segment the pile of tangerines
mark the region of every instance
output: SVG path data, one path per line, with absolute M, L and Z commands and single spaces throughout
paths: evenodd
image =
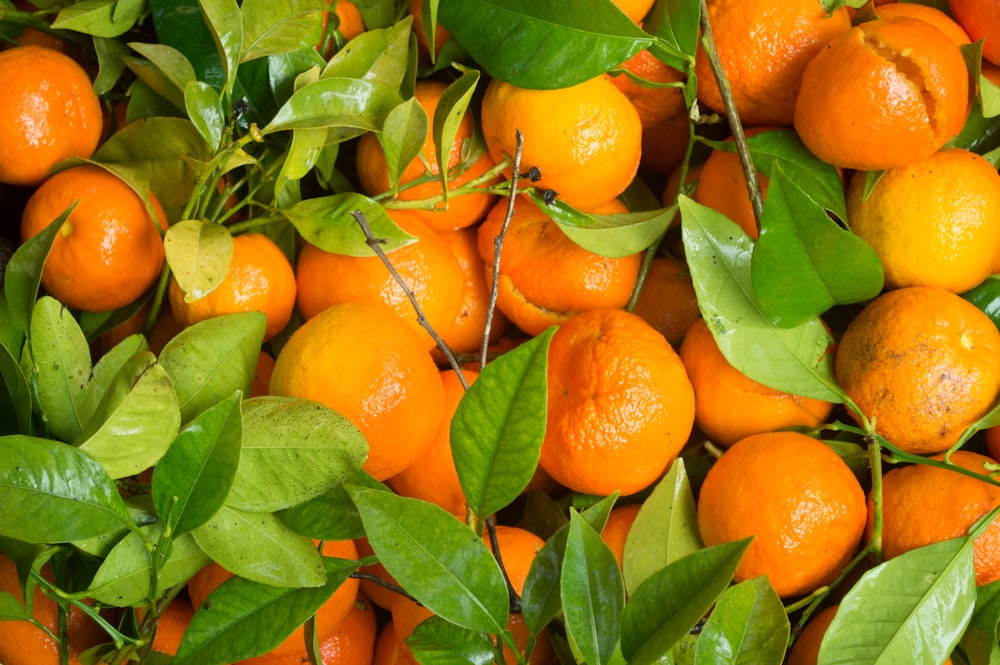
M 463 394 L 491 361 L 555 326 L 547 356 L 547 427 L 528 495 L 544 494 L 562 508 L 619 493 L 602 535 L 623 568 L 629 531 L 650 491 L 678 459 L 686 461 L 697 502 L 697 533 L 705 547 L 753 538 L 732 579 L 736 584 L 763 576 L 789 611 L 786 663 L 840 662 L 818 652 L 843 596 L 866 570 L 933 543 L 961 537 L 1000 504 L 1000 431 L 988 420 L 1000 394 L 1000 335 L 993 310 L 962 295 L 987 286 L 1000 267 L 1000 176 L 989 136 L 961 138 L 973 115 L 987 129 L 984 96 L 1000 79 L 1000 4 L 992 0 L 953 0 L 949 3 L 878 2 L 829 10 L 817 0 L 706 0 L 711 40 L 700 42 L 689 72 L 676 69 L 647 48 L 600 76 L 566 87 L 531 89 L 486 75 L 476 100 L 453 122 L 454 140 L 442 147 L 439 116 L 462 69 L 438 58 L 454 40 L 444 25 L 428 30 L 425 3 L 413 0 L 400 16 L 411 21 L 418 67 L 409 95 L 429 117 L 417 156 L 397 170 L 400 147 L 367 130 L 342 143 L 334 176 L 314 186 L 361 193 L 381 207 L 408 242 L 385 252 L 331 252 L 268 215 L 267 188 L 233 170 L 212 183 L 197 205 L 165 205 L 157 188 L 129 182 L 95 158 L 104 143 L 153 112 L 120 89 L 97 95 L 92 44 L 63 32 L 14 23 L 0 54 L 0 182 L 6 240 L 14 247 L 38 235 L 69 210 L 45 260 L 40 287 L 74 314 L 118 312 L 91 341 L 95 358 L 138 331 L 155 353 L 184 327 L 232 312 L 263 311 L 268 322 L 250 395 L 290 396 L 321 402 L 351 420 L 369 444 L 363 470 L 398 494 L 436 504 L 464 522 L 468 510 L 450 449 L 450 426 Z M 810 153 L 840 172 L 847 215 L 838 222 L 873 248 L 885 276 L 878 294 L 825 316 L 836 344 L 828 348 L 845 406 L 761 383 L 740 370 L 718 341 L 726 329 L 701 313 L 697 286 L 686 264 L 683 215 L 676 215 L 643 251 L 601 253 L 582 243 L 545 209 L 554 200 L 601 221 L 655 209 L 674 211 L 680 198 L 729 217 L 734 235 L 757 241 L 770 178 L 749 162 L 745 136 L 791 130 Z M 385 665 L 415 662 L 405 639 L 431 612 L 395 589 L 385 569 L 374 563 L 341 585 L 315 617 L 314 630 L 326 665 Z M 173 225 L 193 219 L 216 222 L 232 238 L 224 269 L 207 288 L 184 279 L 164 239 Z M 504 569 L 517 595 L 545 536 L 520 503 L 496 515 L 495 532 Z M 196 574 L 160 617 L 152 651 L 173 655 L 194 612 L 230 573 L 214 562 Z M 11 665 L 61 662 L 57 640 L 31 622 L 0 620 L 0 662 Z M 319 13 L 333 57 L 372 26 L 349 0 L 335 0 L 336 14 Z M 974 548 L 975 585 L 984 590 L 1000 582 L 1000 524 L 979 529 Z M 101 627 L 71 613 L 67 625 L 69 662 L 108 638 Z M 272 665 L 310 662 L 301 628 L 274 651 L 243 662 Z M 7 555 L 0 558 L 0 589 L 22 602 L 25 574 Z M 366 539 L 323 542 L 323 554 L 357 561 L 373 552 Z M 59 633 L 57 605 L 35 589 L 34 618 Z M 655 9 L 652 0 L 614 0 L 639 26 Z M 555 663 L 557 650 L 545 637 L 532 649 L 530 663 Z M 18 4 L 9 13 L 50 21 L 59 10 Z M 954 662 L 978 662 L 959 649 Z

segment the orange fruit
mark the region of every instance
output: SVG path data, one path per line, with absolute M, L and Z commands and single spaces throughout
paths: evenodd
M 455 371 L 450 369 L 440 372 L 444 388 L 444 415 L 431 443 L 418 460 L 389 479 L 387 483 L 398 494 L 434 503 L 447 511 L 464 520 L 467 512 L 466 500 L 461 488 L 450 445 L 450 431 L 452 419 L 465 391 Z M 479 375 L 477 371 L 463 370 L 466 382 L 471 385 Z
M 15 620 L 0 621 L 0 663 L 7 665 L 60 665 L 60 645 L 41 629 L 29 621 Z M 79 654 L 109 638 L 101 627 L 83 612 L 73 608 L 67 618 L 68 655 L 70 665 L 80 665 Z M 36 587 L 33 596 L 32 617 L 53 632 L 59 634 L 59 612 L 57 604 Z M 22 588 L 14 561 L 0 552 L 0 592 L 11 594 L 19 603 L 23 603 Z M 51 581 L 51 572 L 46 565 L 42 570 L 42 574 Z
M 525 89 L 493 78 L 487 87 L 481 106 L 482 128 L 489 150 L 496 161 L 515 155 L 518 129 L 523 137 L 520 167 L 523 173 L 534 167 L 540 170 L 541 179 L 532 185 L 539 189 L 555 190 L 562 201 L 580 210 L 589 211 L 606 204 L 624 191 L 636 176 L 641 154 L 642 123 L 634 104 L 603 75 L 570 87 L 548 90 Z
M 749 435 L 796 427 L 815 428 L 825 421 L 833 409 L 832 403 L 783 392 L 758 383 L 732 366 L 724 356 L 704 319 L 699 319 L 689 330 L 680 347 L 679 353 L 695 391 L 695 422 L 701 431 L 714 443 L 726 448 Z
M 363 596 L 359 594 L 348 610 L 347 614 L 337 627 L 326 637 L 321 639 L 319 645 L 319 656 L 323 665 L 371 665 L 373 660 L 377 633 L 377 619 L 373 605 Z M 270 653 L 246 660 L 240 661 L 238 665 L 302 665 L 310 662 L 304 641 L 297 652 L 284 654 Z
M 984 435 L 985 451 L 989 456 L 995 460 L 1000 460 L 1000 426 L 995 426 L 985 430 Z
M 84 165 L 62 171 L 52 176 L 36 189 L 27 202 L 21 218 L 21 237 L 23 242 L 41 232 L 76 201 L 76 206 L 55 238 L 43 269 L 42 284 L 48 293 L 69 307 L 94 312 L 113 310 L 133 302 L 152 286 L 159 277 L 164 260 L 164 251 L 160 230 L 166 228 L 166 215 L 153 194 L 149 194 L 148 205 L 156 214 L 156 222 L 147 208 L 147 203 L 124 181 L 100 167 Z
M 266 351 L 260 351 L 255 369 L 250 397 L 263 396 L 267 396 L 271 377 L 275 363 L 274 357 Z
M 601 535 L 614 554 L 620 569 L 623 569 L 624 561 L 624 549 L 627 536 L 641 508 L 641 504 L 626 504 L 614 508 L 609 515 Z
M 708 470 L 700 491 L 697 507 L 699 528 L 705 546 L 713 546 L 750 537 L 754 537 L 733 577 L 738 583 L 764 574 L 781 598 L 806 594 L 835 579 L 858 551 L 866 520 L 865 494 L 850 468 L 833 450 L 823 443 L 806 435 L 790 431 L 756 434 L 742 439 L 726 450 Z
M 964 29 L 973 42 L 983 39 L 983 57 L 995 64 L 1000 64 L 1000 4 L 995 0 L 949 0 L 949 6 L 953 17 Z
M 963 432 L 992 408 L 1000 391 L 1000 334 L 989 317 L 960 296 L 936 287 L 907 287 L 884 293 L 873 300 L 849 323 L 838 345 L 834 361 L 835 375 L 847 394 L 880 434 L 897 447 L 914 454 L 931 454 L 944 451 L 954 444 Z M 851 415 L 860 420 L 851 409 Z
M 429 120 L 426 137 L 420 154 L 407 165 L 399 179 L 401 188 L 396 198 L 402 201 L 424 199 L 441 195 L 443 191 L 439 178 L 440 170 L 437 162 L 438 158 L 433 136 L 433 120 L 442 96 L 447 89 L 447 83 L 423 79 L 416 83 L 414 97 L 427 112 Z M 409 209 L 411 214 L 436 230 L 446 230 L 466 227 L 480 220 L 496 199 L 495 195 L 484 192 L 451 196 L 446 204 L 442 200 L 429 209 Z M 483 175 L 495 165 L 494 159 L 485 151 L 479 155 L 469 155 L 476 129 L 472 111 L 468 108 L 461 119 L 458 132 L 449 148 L 447 167 L 449 171 L 448 188 L 455 189 Z M 375 196 L 390 190 L 389 174 L 384 152 L 376 134 L 367 132 L 357 143 L 356 169 L 362 192 Z M 407 187 L 402 186 L 429 175 L 432 180 Z M 451 173 L 460 166 L 461 172 Z
M 305 242 L 296 263 L 297 301 L 300 314 L 307 319 L 315 316 L 330 306 L 347 302 L 363 302 L 389 305 L 398 317 L 413 328 L 425 349 L 435 347 L 434 340 L 418 321 L 416 312 L 405 292 L 380 257 L 374 254 L 358 257 L 328 252 Z M 390 216 L 404 230 L 417 237 L 417 241 L 386 254 L 388 260 L 412 292 L 428 324 L 440 335 L 447 335 L 462 309 L 465 280 L 455 255 L 435 232 L 410 214 L 393 211 Z
M 655 0 L 614 0 L 614 4 L 624 13 L 637 24 L 641 23 L 642 21 L 652 8 Z
M 348 577 L 315 613 L 315 630 L 320 644 L 333 634 L 349 614 L 358 596 L 359 583 L 356 578 Z M 189 579 L 187 586 L 189 597 L 194 608 L 198 609 L 213 590 L 233 575 L 216 563 L 212 562 Z M 300 626 L 287 637 L 280 645 L 270 652 L 268 656 L 302 655 L 305 643 L 304 626 Z M 358 553 L 353 540 L 323 541 L 321 552 L 325 556 L 357 560 Z
M 464 278 L 464 287 L 462 291 L 462 304 L 457 317 L 452 325 L 442 332 L 442 339 L 454 353 L 474 353 L 481 349 L 490 297 L 491 283 L 487 281 L 487 269 L 484 261 L 478 250 L 478 228 L 469 227 L 461 229 L 440 232 L 439 237 L 454 255 Z M 500 310 L 495 308 L 490 326 L 490 341 L 495 342 L 509 329 L 509 321 Z
M 874 170 L 901 167 L 929 156 L 962 130 L 968 111 L 968 75 L 964 59 L 958 47 L 946 33 L 925 21 L 907 15 L 861 23 L 833 40 L 811 60 L 805 70 L 795 110 L 794 126 L 805 145 L 822 160 L 843 168 Z
M 526 197 L 518 197 L 501 249 L 497 307 L 519 328 L 530 335 L 537 335 L 550 326 L 564 322 L 580 312 L 601 308 L 623 308 L 628 302 L 637 279 L 642 257 L 639 253 L 620 258 L 611 258 L 592 253 L 578 245 L 550 218 Z M 486 265 L 487 283 L 493 283 L 494 241 L 502 229 L 507 210 L 506 200 L 496 204 L 478 230 L 478 250 Z
M 847 221 L 852 231 L 873 247 L 883 265 L 886 288 L 893 289 L 908 286 L 935 286 L 960 294 L 981 283 L 1000 261 L 1000 175 L 989 162 L 977 154 L 963 149 L 944 149 L 924 159 L 886 171 L 866 198 L 864 173 L 854 173 L 847 190 Z
M 923 20 L 937 27 L 947 34 L 956 45 L 967 44 L 972 41 L 963 27 L 947 14 L 936 7 L 910 2 L 892 2 L 878 7 L 877 14 L 879 18 L 884 19 L 899 16 L 907 16 Z
M 413 662 L 403 649 L 403 646 L 396 636 L 394 624 L 391 620 L 381 628 L 377 638 L 373 661 L 373 665 L 409 665 Z
M 386 610 L 390 610 L 393 597 L 397 595 L 396 592 L 370 579 L 360 578 L 360 592 L 380 607 Z M 391 584 L 396 585 L 395 581 L 382 564 L 378 562 L 373 564 L 360 567 L 359 571 L 379 578 Z M 364 558 L 375 554 L 367 538 L 363 537 L 354 540 L 358 550 L 359 558 Z
M 686 266 L 672 257 L 658 256 L 653 259 L 648 270 L 633 311 L 659 332 L 673 345 L 679 344 L 690 326 L 701 317 L 691 276 Z
M 444 391 L 439 372 L 426 347 L 409 323 L 401 320 L 389 306 L 373 303 L 344 303 L 330 307 L 307 321 L 293 333 L 277 357 L 270 384 L 269 394 L 309 399 L 328 405 L 356 425 L 368 442 L 368 456 L 363 468 L 378 480 L 384 480 L 398 473 L 418 459 L 432 442 L 444 414 Z
M 615 309 L 601 309 L 580 314 L 560 325 L 552 339 L 548 357 L 548 423 L 540 457 L 541 467 L 561 485 L 584 494 L 607 495 L 619 490 L 622 495 L 630 495 L 652 484 L 668 467 L 687 441 L 692 429 L 695 407 L 694 393 L 680 358 L 663 336 L 635 314 Z
M 365 27 L 359 10 L 356 4 L 350 0 L 336 0 L 335 13 L 338 18 L 339 23 L 337 28 L 348 42 L 365 31 Z
M 1000 503 L 1000 488 L 986 482 L 954 471 L 921 464 L 894 467 L 883 475 L 882 496 L 882 555 L 887 560 L 922 546 L 966 535 L 973 524 Z M 994 521 L 974 542 L 974 561 L 977 586 L 981 586 L 1000 579 L 1000 522 Z M 966 450 L 957 450 L 950 457 L 950 463 L 986 476 L 989 472 L 983 464 L 995 464 L 993 458 Z M 872 500 L 869 496 L 869 530 L 874 512 Z M 936 455 L 931 458 L 941 461 L 944 455 Z
M 232 259 L 224 278 L 213 290 L 198 299 L 189 301 L 175 278 L 171 278 L 168 292 L 172 311 L 179 323 L 185 327 L 220 315 L 252 311 L 262 312 L 268 317 L 264 341 L 268 341 L 284 329 L 290 319 L 296 300 L 296 276 L 285 254 L 268 236 L 260 233 L 245 233 L 233 237 L 233 250 Z
M 183 597 L 176 597 L 158 617 L 156 623 L 156 630 L 152 646 L 152 653 L 159 653 L 175 656 L 184 633 L 194 614 L 194 609 L 190 601 Z
M 639 83 L 624 73 L 615 76 L 609 76 L 609 80 L 628 97 L 638 112 L 642 127 L 640 168 L 661 175 L 666 175 L 683 160 L 690 140 L 690 133 L 688 112 L 681 87 L 663 87 Z M 637 77 L 655 84 L 680 83 L 685 79 L 681 72 L 666 65 L 647 49 L 639 52 L 620 66 Z
M 835 616 L 839 606 L 833 605 L 825 608 L 812 617 L 792 644 L 785 661 L 786 665 L 816 665 L 822 640 L 830 624 Z
M 766 0 L 708 0 L 707 10 L 717 53 L 730 85 L 736 108 L 742 122 L 747 125 L 791 125 L 800 85 L 806 65 L 827 43 L 850 28 L 850 17 L 845 7 L 828 14 L 818 0 L 791 0 L 775 4 Z M 694 71 L 697 78 L 697 94 L 699 101 L 716 111 L 723 112 L 722 97 L 704 49 L 699 46 Z
M 47 176 L 54 165 L 72 157 L 89 158 L 98 146 L 102 125 L 102 107 L 87 72 L 72 58 L 56 50 L 34 45 L 27 45 L 0 51 L 0 171 L 0 183 L 31 186 L 40 184 Z
M 409 0 L 409 12 L 413 19 L 413 31 L 417 37 L 419 52 L 420 64 L 430 64 L 431 59 L 427 33 L 425 30 L 423 12 L 424 0 Z M 435 30 L 434 60 L 438 55 L 450 36 L 450 32 L 437 23 Z

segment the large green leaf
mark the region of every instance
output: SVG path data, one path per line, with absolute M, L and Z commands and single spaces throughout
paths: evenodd
M 254 398 L 243 402 L 243 445 L 238 469 L 227 500 L 229 505 L 248 511 L 267 512 L 282 510 L 317 497 L 332 488 L 338 486 L 360 469 L 367 456 L 367 443 L 359 429 L 343 416 L 322 404 L 307 400 L 274 396 Z
M 43 230 L 20 245 L 8 261 L 4 275 L 3 284 L 4 295 L 8 306 L 7 312 L 11 317 L 9 321 L 4 321 L 3 325 L 13 325 L 23 334 L 27 334 L 33 309 L 38 295 L 44 263 L 49 252 L 54 239 L 71 212 L 72 206 L 54 220 Z M 21 350 L 10 348 L 11 354 L 18 358 Z
M 243 41 L 241 55 L 241 61 L 310 48 L 318 44 L 322 36 L 322 24 L 320 14 L 323 10 L 329 11 L 329 5 L 321 0 L 244 0 L 241 6 L 243 25 Z
M 363 195 L 354 192 L 306 199 L 287 208 L 283 208 L 278 211 L 291 222 L 306 241 L 328 252 L 354 256 L 374 256 L 373 252 L 366 242 L 366 237 L 352 214 L 356 210 L 363 215 L 374 237 L 381 241 L 380 247 L 387 253 L 417 240 L 398 227 L 379 204 Z
M 97 461 L 72 446 L 52 440 L 20 435 L 0 436 L 0 507 L 0 535 L 31 543 L 60 543 L 89 538 L 116 531 L 129 524 L 128 512 L 114 483 Z
M 686 256 L 701 311 L 726 359 L 743 373 L 763 384 L 781 391 L 832 402 L 842 402 L 846 396 L 834 377 L 831 349 L 834 340 L 818 317 L 791 328 L 779 328 L 769 321 L 754 297 L 750 273 L 753 242 L 736 224 L 723 215 L 684 196 L 678 198 L 682 218 L 682 233 Z
M 339 485 L 317 497 L 277 513 L 278 518 L 293 530 L 316 539 L 331 540 L 340 540 L 360 538 L 366 536 L 359 513 L 344 485 Z M 373 477 L 362 469 L 351 475 L 347 482 L 353 485 L 358 485 L 381 491 L 391 491 L 388 487 Z
M 960 641 L 960 648 L 969 658 L 971 665 L 995 665 L 1000 662 L 1000 628 L 1000 581 L 996 581 L 977 588 L 975 611 Z
M 790 630 L 789 620 L 781 600 L 770 585 L 766 577 L 760 576 L 732 586 L 719 598 L 706 623 L 697 642 L 694 665 L 779 665 L 783 662 Z
M 850 664 L 855 665 L 882 665 L 903 662 L 919 665 L 934 665 L 944 662 L 952 652 L 972 618 L 976 599 L 976 589 L 973 558 L 973 537 L 965 537 L 944 541 L 906 552 L 866 572 L 844 597 L 820 647 L 818 665 Z
M 436 616 L 432 616 L 416 626 L 405 642 L 421 665 L 487 665 L 494 662 L 495 647 L 489 635 L 459 627 L 449 623 Z
M 378 136 L 386 161 L 391 191 L 395 195 L 398 191 L 399 179 L 406 168 L 420 153 L 429 130 L 429 121 L 428 114 L 416 98 L 410 98 L 390 111 Z
M 592 1 L 584 11 L 570 3 L 536 2 L 529 0 L 441 0 L 438 5 L 438 19 L 490 76 L 525 88 L 552 89 L 571 86 L 600 75 L 654 43 L 654 39 L 644 32 L 609 0 Z
M 117 377 L 136 354 L 144 353 L 149 351 L 148 342 L 142 334 L 135 334 L 127 337 L 102 355 L 92 369 L 91 377 L 80 399 L 80 410 L 82 421 L 89 424 L 105 400 L 108 393 L 115 385 Z
M 284 130 L 308 128 L 348 128 L 356 131 L 344 136 L 345 139 L 369 131 L 379 131 L 388 113 L 402 101 L 397 91 L 380 83 L 345 77 L 331 77 L 317 80 L 298 89 L 285 103 L 266 126 L 261 129 L 264 135 Z
M 74 31 L 99 37 L 112 38 L 122 35 L 130 29 L 141 16 L 143 8 L 143 2 L 115 0 L 84 0 L 67 5 L 61 9 L 52 24 L 53 29 Z
M 198 0 L 203 16 L 215 42 L 224 73 L 224 81 L 223 94 L 234 92 L 237 73 L 237 68 L 241 58 L 244 37 L 242 15 L 236 0 Z
M 643 23 L 643 29 L 657 37 L 657 42 L 649 47 L 651 52 L 669 65 L 681 71 L 686 71 L 692 67 L 694 58 L 699 47 L 699 23 L 701 15 L 701 3 L 697 0 L 662 0 L 655 3 Z
M 351 41 L 351 48 L 342 49 L 332 56 L 321 73 L 321 78 L 340 77 L 362 79 L 374 81 L 399 92 L 409 71 L 409 46 L 411 34 L 412 19 L 408 16 L 385 28 L 369 29 Z
M 130 57 L 122 59 L 136 75 L 159 94 L 181 110 L 185 110 L 185 91 L 188 85 L 196 81 L 195 73 L 191 64 L 181 52 L 168 45 L 160 44 L 146 44 L 133 42 L 128 45 L 147 59 L 145 61 Z
M 509 611 L 509 599 L 505 581 L 497 562 L 481 538 L 456 518 L 436 505 L 386 492 L 351 485 L 348 490 L 360 513 L 370 545 L 390 575 L 418 601 L 437 615 L 454 624 L 475 631 L 496 634 L 506 625 Z
M 480 375 L 463 396 L 452 420 L 450 435 L 455 465 L 469 509 L 482 519 L 510 504 L 529 483 L 536 469 L 546 426 L 547 394 L 547 353 L 555 327 L 543 333 L 486 365 Z

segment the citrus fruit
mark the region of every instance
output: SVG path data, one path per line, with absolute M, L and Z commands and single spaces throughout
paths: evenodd
M 62 171 L 49 178 L 35 190 L 26 204 L 21 221 L 22 242 L 41 232 L 72 205 L 76 205 L 54 239 L 42 273 L 42 284 L 48 293 L 69 307 L 94 312 L 113 310 L 136 301 L 158 279 L 164 260 L 164 252 L 160 229 L 167 225 L 165 213 L 153 194 L 145 201 L 124 181 L 100 167 L 84 165 Z M 156 214 L 155 222 L 150 209 Z
M 497 306 L 513 324 L 530 335 L 537 335 L 550 326 L 566 321 L 579 312 L 602 308 L 622 308 L 627 304 L 637 279 L 641 261 L 641 253 L 618 258 L 603 257 L 579 246 L 550 218 L 527 198 L 519 195 L 501 247 L 497 301 Z M 495 240 L 502 230 L 507 211 L 507 202 L 501 201 L 495 205 L 478 229 L 478 246 L 480 255 L 485 262 L 488 282 L 493 280 Z
M 395 591 L 373 580 L 361 577 L 359 591 L 384 610 L 390 610 L 393 597 L 397 595 Z M 389 584 L 398 586 L 395 580 L 380 562 L 359 567 L 359 572 L 377 577 Z M 374 555 L 374 551 L 366 537 L 355 538 L 355 543 L 358 550 L 359 557 L 363 558 Z
M 995 0 L 949 0 L 948 4 L 953 17 L 964 29 L 973 42 L 983 39 L 983 57 L 995 64 L 1000 64 L 1000 7 Z
M 57 665 L 61 664 L 59 643 L 34 624 L 26 620 L 2 620 L 0 624 L 0 663 L 7 665 Z M 107 636 L 101 627 L 83 612 L 73 608 L 66 617 L 69 661 L 70 665 L 80 665 L 79 654 L 105 640 Z M 57 604 L 36 586 L 33 597 L 32 618 L 46 626 L 49 630 L 58 635 L 60 628 L 59 610 Z M 15 562 L 0 552 L 0 592 L 11 594 L 17 602 L 23 604 L 24 597 Z M 51 581 L 52 575 L 49 566 L 44 566 L 41 573 Z
M 962 129 L 968 112 L 968 76 L 964 59 L 958 47 L 947 34 L 928 22 L 907 15 L 864 22 L 832 40 L 811 60 L 805 70 L 795 109 L 794 126 L 806 147 L 822 160 L 843 168 L 874 170 L 900 167 L 930 156 Z
M 181 596 L 174 599 L 156 619 L 156 630 L 152 646 L 152 653 L 160 653 L 168 655 L 175 655 L 184 634 L 194 614 L 194 610 L 189 599 Z
M 922 160 L 886 171 L 866 196 L 866 179 L 864 173 L 854 173 L 847 190 L 847 221 L 852 231 L 866 241 L 877 253 L 884 270 L 886 288 L 892 289 L 907 286 L 935 286 L 957 293 L 965 292 L 983 281 L 1000 261 L 1000 175 L 988 161 L 972 151 L 957 148 L 941 150 Z
M 641 508 L 641 504 L 626 504 L 614 508 L 609 515 L 601 534 L 602 537 L 613 553 L 618 563 L 619 568 L 623 570 L 626 538 Z
M 337 29 L 343 36 L 345 40 L 349 41 L 366 30 L 359 10 L 356 4 L 350 0 L 336 0 L 335 13 L 338 19 L 338 24 Z
M 376 642 L 374 656 L 372 665 L 410 665 L 414 662 L 407 653 L 403 650 L 403 646 L 396 636 L 394 624 L 391 620 L 380 629 Z
M 708 17 L 719 60 L 729 82 L 737 112 L 745 125 L 772 125 L 787 126 L 792 123 L 799 87 L 807 64 L 826 44 L 850 28 L 850 17 L 845 7 L 829 13 L 818 0 L 792 0 L 775 4 L 766 0 L 708 0 L 707 6 Z M 699 101 L 718 112 L 724 112 L 721 94 L 704 48 L 698 47 L 694 72 L 697 77 L 697 93 Z
M 590 211 L 613 200 L 631 184 L 638 169 L 641 153 L 642 123 L 634 105 L 606 76 L 599 76 L 570 87 L 547 90 L 526 89 L 497 79 L 490 80 L 482 102 L 481 123 L 488 148 L 495 161 L 516 155 L 517 131 L 523 136 L 521 159 L 522 172 L 536 167 L 542 176 L 534 187 L 556 191 L 559 199 L 580 210 Z
M 680 344 L 689 327 L 701 316 L 696 297 L 691 276 L 686 265 L 669 256 L 657 256 L 651 262 L 632 312 L 643 319 L 659 332 L 673 345 Z
M 993 407 L 1000 389 L 1000 333 L 989 317 L 958 295 L 937 287 L 907 287 L 883 293 L 866 305 L 848 325 L 837 347 L 834 364 L 837 380 L 857 407 L 874 426 L 876 431 L 897 447 L 915 454 L 931 454 L 944 451 L 955 443 L 963 432 Z M 850 414 L 860 420 L 852 408 Z
M 548 357 L 548 423 L 540 455 L 540 465 L 557 483 L 577 492 L 604 496 L 619 490 L 622 495 L 633 494 L 653 483 L 669 466 L 688 439 L 692 429 L 695 406 L 694 393 L 681 360 L 665 338 L 637 315 L 614 309 L 600 309 L 580 314 L 561 324 L 552 339 Z
M 825 608 L 817 613 L 812 617 L 792 644 L 786 660 L 786 665 L 816 665 L 822 640 L 838 609 L 839 605 L 833 605 Z
M 231 262 L 223 279 L 214 289 L 197 299 L 189 300 L 175 278 L 171 278 L 169 289 L 169 301 L 175 317 L 181 325 L 188 326 L 220 315 L 252 311 L 263 312 L 267 319 L 264 341 L 268 341 L 284 329 L 290 319 L 296 300 L 296 277 L 291 265 L 282 250 L 266 235 L 259 233 L 245 233 L 233 237 L 233 252 Z
M 926 21 L 937 27 L 947 34 L 956 45 L 967 44 L 971 42 L 969 35 L 960 24 L 939 8 L 912 2 L 894 2 L 878 6 L 877 13 L 878 17 L 883 19 L 898 16 L 908 16 Z
M 87 72 L 72 58 L 56 50 L 39 46 L 25 45 L 0 52 L 0 183 L 30 186 L 38 185 L 45 179 L 54 165 L 69 158 L 89 158 L 97 148 L 102 128 L 102 107 Z
M 259 354 L 255 368 L 250 397 L 263 396 L 268 394 L 271 376 L 273 372 L 275 361 L 274 357 L 266 351 L 262 350 Z
M 803 595 L 835 580 L 858 550 L 866 519 L 865 494 L 850 468 L 829 446 L 806 435 L 789 431 L 755 434 L 740 440 L 727 449 L 709 469 L 700 490 L 697 507 L 699 527 L 703 541 L 709 547 L 750 537 L 754 538 L 734 574 L 738 583 L 764 574 L 778 595 L 783 598 Z
M 461 488 L 452 453 L 450 441 L 450 432 L 452 419 L 465 390 L 454 370 L 449 369 L 441 372 L 442 383 L 444 387 L 444 415 L 431 443 L 421 456 L 412 464 L 387 480 L 387 484 L 400 495 L 419 499 L 433 503 L 463 520 L 467 512 L 466 500 Z M 478 376 L 478 372 L 463 369 L 466 382 L 471 385 Z
M 985 452 L 994 460 L 1000 461 L 1000 426 L 994 426 L 985 430 L 984 434 Z
M 914 549 L 937 542 L 966 535 L 973 524 L 1000 503 L 1000 488 L 984 481 L 952 470 L 923 464 L 894 467 L 882 476 L 882 556 L 888 560 Z M 973 553 L 977 586 L 981 586 L 1000 579 L 1000 522 L 994 521 L 974 540 Z M 950 455 L 950 464 L 984 475 L 990 472 L 983 464 L 995 464 L 991 457 L 959 449 Z M 874 512 L 873 499 L 869 496 L 869 529 Z M 932 459 L 943 461 L 944 455 L 935 455 Z
M 424 199 L 440 195 L 443 191 L 439 178 L 440 171 L 433 133 L 434 117 L 447 86 L 444 82 L 422 79 L 415 84 L 414 97 L 428 114 L 429 120 L 426 137 L 420 154 L 407 165 L 399 178 L 400 187 L 429 176 L 429 181 L 401 188 L 396 198 L 400 200 Z M 474 137 L 476 129 L 472 111 L 467 109 L 461 119 L 457 134 L 449 147 L 447 166 L 449 173 L 448 188 L 455 189 L 483 175 L 495 165 L 494 159 L 484 149 L 476 154 Z M 447 202 L 437 202 L 429 209 L 412 208 L 410 213 L 437 231 L 466 227 L 480 220 L 496 199 L 495 195 L 483 192 L 450 196 Z M 389 173 L 384 151 L 376 133 L 367 133 L 358 141 L 356 160 L 357 175 L 363 192 L 373 196 L 389 191 L 391 187 Z M 459 172 L 452 174 L 452 170 L 461 168 Z
M 428 32 L 424 22 L 424 0 L 409 0 L 409 12 L 413 19 L 413 31 L 417 38 L 420 64 L 430 64 L 432 60 L 435 60 L 450 36 L 450 32 L 439 24 L 435 25 L 434 42 L 434 51 L 432 59 L 428 39 Z
M 444 391 L 439 372 L 425 345 L 411 326 L 386 305 L 373 303 L 342 303 L 328 308 L 307 321 L 293 333 L 276 358 L 269 391 L 271 395 L 299 397 L 326 404 L 356 425 L 368 442 L 368 456 L 363 468 L 378 480 L 385 480 L 412 464 L 430 445 L 443 417 Z
M 308 320 L 330 306 L 347 302 L 362 302 L 389 305 L 399 318 L 412 327 L 426 350 L 435 346 L 435 341 L 419 322 L 416 312 L 406 293 L 380 257 L 374 254 L 363 256 L 351 256 L 329 252 L 305 242 L 296 263 L 297 303 L 300 314 Z M 440 335 L 447 335 L 462 310 L 465 280 L 456 256 L 434 231 L 408 213 L 391 212 L 392 219 L 403 229 L 416 237 L 416 241 L 386 254 L 386 258 L 413 294 L 428 324 Z
M 833 403 L 791 394 L 768 387 L 750 378 L 731 365 L 723 354 L 704 319 L 699 319 L 688 331 L 678 351 L 695 391 L 695 424 L 714 443 L 726 447 L 749 435 L 796 427 L 815 428 L 825 421 L 833 409 Z
M 624 13 L 637 24 L 640 24 L 644 18 L 649 12 L 654 4 L 654 0 L 614 0 L 614 4 Z

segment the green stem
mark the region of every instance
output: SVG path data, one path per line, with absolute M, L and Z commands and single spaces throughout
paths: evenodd
M 872 483 L 871 493 L 872 505 L 872 525 L 867 549 L 872 555 L 876 563 L 882 563 L 883 496 L 881 448 L 880 437 L 873 435 L 868 435 L 867 440 L 869 451 L 869 461 Z

